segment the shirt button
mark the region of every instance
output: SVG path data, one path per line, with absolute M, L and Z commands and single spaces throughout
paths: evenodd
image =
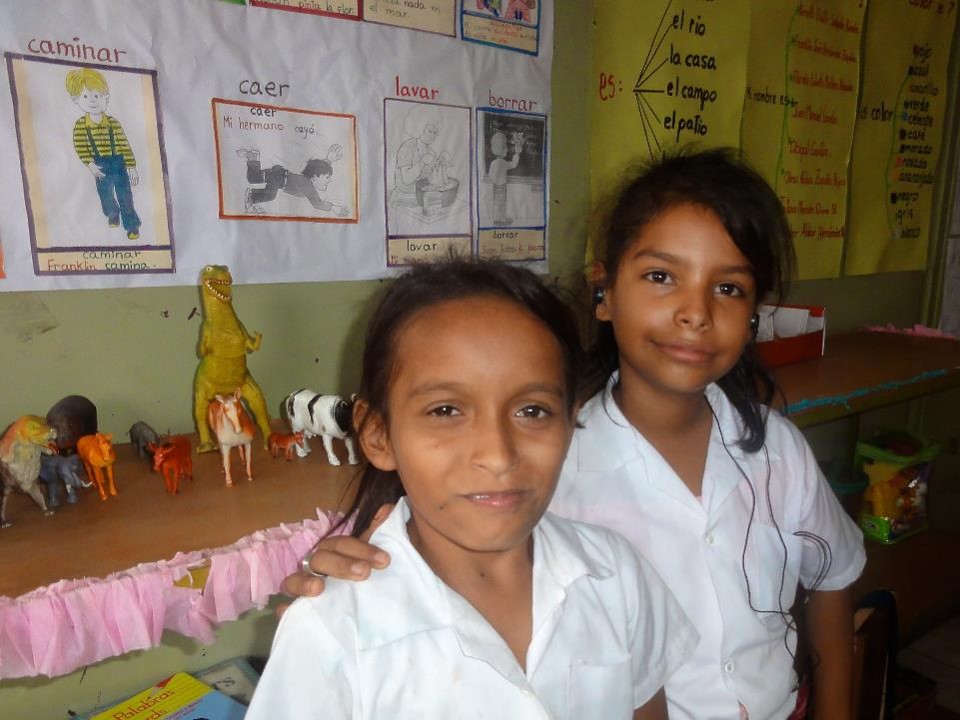
M 727 661 L 723 667 L 724 672 L 729 673 L 733 673 L 735 669 L 735 664 L 731 661 Z
M 715 535 L 711 534 L 707 534 L 705 538 L 705 542 L 709 545 L 713 546 L 716 542 L 716 538 Z

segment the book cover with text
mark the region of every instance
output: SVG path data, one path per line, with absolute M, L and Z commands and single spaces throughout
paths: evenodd
M 181 672 L 162 680 L 152 687 L 128 699 L 92 716 L 92 720 L 184 720 L 242 720 L 247 709 L 241 704 L 190 676 Z

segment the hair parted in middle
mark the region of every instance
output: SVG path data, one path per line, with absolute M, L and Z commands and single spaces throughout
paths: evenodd
M 687 204 L 705 209 L 715 214 L 738 249 L 749 262 L 755 282 L 758 303 L 770 295 L 776 303 L 782 300 L 793 272 L 795 259 L 790 227 L 781 202 L 770 185 L 731 148 L 699 150 L 687 146 L 640 167 L 621 186 L 605 218 L 598 239 L 596 258 L 602 264 L 608 284 L 613 282 L 621 261 L 643 229 L 664 211 Z M 717 382 L 741 415 L 745 426 L 739 445 L 750 453 L 759 449 L 765 440 L 765 425 L 762 405 L 770 404 L 776 385 L 758 360 L 754 346 L 749 344 L 735 367 Z M 610 323 L 601 323 L 596 330 L 589 353 L 587 387 L 590 394 L 600 391 L 619 366 L 617 345 Z
M 577 401 L 583 358 L 579 324 L 569 305 L 529 269 L 497 261 L 452 257 L 442 262 L 415 266 L 393 282 L 384 293 L 367 325 L 358 398 L 367 408 L 366 413 L 358 419 L 357 435 L 362 436 L 365 424 L 377 419 L 388 426 L 390 417 L 389 392 L 398 362 L 396 354 L 399 338 L 407 325 L 419 312 L 444 303 L 459 300 L 489 297 L 511 302 L 541 321 L 558 342 L 563 359 L 567 409 L 572 415 Z M 405 494 L 396 471 L 383 471 L 364 460 L 354 501 L 334 530 L 356 513 L 352 534 L 357 537 L 368 528 L 377 510 L 385 503 L 394 503 Z

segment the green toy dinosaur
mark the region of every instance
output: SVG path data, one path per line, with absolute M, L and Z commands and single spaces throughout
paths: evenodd
M 218 449 L 218 445 L 213 442 L 206 417 L 208 403 L 217 395 L 229 395 L 239 388 L 243 398 L 252 412 L 263 436 L 265 450 L 270 432 L 270 419 L 263 393 L 247 368 L 246 353 L 258 351 L 263 338 L 260 331 L 251 336 L 238 318 L 232 305 L 232 277 L 228 267 L 207 265 L 201 272 L 200 280 L 203 315 L 198 353 L 201 359 L 194 379 L 194 417 L 200 440 L 197 452 L 206 452 Z

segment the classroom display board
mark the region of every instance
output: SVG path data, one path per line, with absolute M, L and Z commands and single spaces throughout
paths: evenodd
M 592 99 L 591 186 L 595 201 L 606 195 L 621 178 L 626 160 L 656 157 L 668 148 L 693 142 L 710 146 L 738 144 L 746 79 L 750 15 L 750 0 L 719 2 L 661 0 L 639 3 L 629 0 L 605 0 L 596 4 L 596 88 Z
M 864 47 L 864 73 L 853 149 L 849 228 L 846 273 L 854 275 L 900 270 L 919 270 L 926 267 L 934 187 L 940 164 L 948 89 L 947 74 L 952 43 L 957 31 L 957 1 L 929 1 L 915 0 L 915 3 L 870 3 L 868 33 Z
M 0 168 L 0 191 L 5 200 L 0 222 L 0 291 L 194 284 L 205 264 L 229 265 L 237 283 L 257 283 L 380 278 L 399 268 L 444 257 L 449 251 L 528 262 L 546 268 L 552 4 L 549 0 L 340 0 L 336 1 L 250 0 L 247 5 L 216 0 L 0 0 L 0 139 L 8 158 Z
M 947 68 L 957 24 L 957 3 L 934 0 L 892 0 L 885 2 L 854 0 L 666 0 L 636 8 L 625 0 L 598 3 L 591 169 L 591 187 L 595 199 L 606 196 L 621 176 L 626 159 L 645 160 L 679 145 L 737 146 L 776 190 L 787 212 L 797 250 L 799 279 L 925 268 L 931 218 L 932 184 L 937 176 L 947 93 Z
M 750 162 L 774 187 L 784 206 L 793 235 L 799 268 L 805 277 L 830 277 L 839 275 L 842 261 L 847 210 L 848 170 L 857 114 L 860 48 L 865 8 L 861 0 L 836 0 L 827 6 L 814 3 L 755 3 L 751 17 L 750 54 L 778 59 L 774 62 L 749 64 L 747 89 L 744 100 L 741 148 Z

